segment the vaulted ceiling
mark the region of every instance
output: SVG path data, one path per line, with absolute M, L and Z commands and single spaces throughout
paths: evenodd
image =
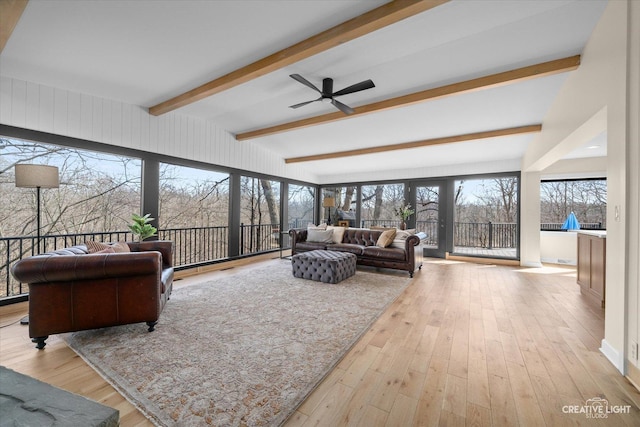
M 603 0 L 528 0 L 332 1 L 117 1 L 28 1 L 0 56 L 1 75 L 143 106 L 154 115 L 175 113 L 208 119 L 237 136 L 238 144 L 258 144 L 282 157 L 288 163 L 298 163 L 323 179 L 349 172 L 419 169 L 481 163 L 504 164 L 506 170 L 513 170 L 542 124 L 547 111 L 569 72 L 579 66 L 580 55 L 607 2 Z M 370 78 L 376 87 L 337 98 L 355 109 L 355 114 L 345 115 L 329 103 L 314 102 L 294 110 L 288 106 L 319 98 L 318 92 L 288 77 L 297 73 L 320 89 L 323 78 L 332 77 L 335 91 Z M 585 141 L 585 146 L 598 144 L 601 148 L 575 151 L 570 157 L 600 156 L 606 153 L 606 141 Z M 3 0 L 5 4 L 21 1 Z

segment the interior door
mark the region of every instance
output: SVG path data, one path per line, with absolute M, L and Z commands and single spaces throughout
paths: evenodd
M 416 185 L 414 194 L 416 198 L 414 206 L 416 207 L 416 233 L 426 233 L 426 237 L 423 241 L 424 245 L 424 255 L 430 257 L 445 258 L 446 230 L 444 194 L 445 186 L 443 182 L 429 182 Z

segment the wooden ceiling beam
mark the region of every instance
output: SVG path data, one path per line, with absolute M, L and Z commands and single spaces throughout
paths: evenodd
M 149 114 L 157 116 L 172 111 L 264 75 L 292 64 L 397 22 L 445 3 L 451 0 L 395 0 L 311 37 L 248 65 L 202 85 L 182 94 L 149 108 Z
M 365 105 L 354 108 L 355 112 L 349 116 L 339 111 L 322 115 L 237 134 L 235 139 L 242 141 L 298 129 L 356 117 L 363 115 L 406 106 L 455 95 L 502 86 L 532 79 L 570 71 L 577 69 L 580 63 L 580 55 L 569 57 L 537 64 L 473 79 L 434 88 Z
M 21 16 L 27 5 L 28 0 L 0 0 L 0 53 L 2 52 Z
M 471 133 L 409 142 L 403 143 L 358 149 L 329 153 L 299 157 L 285 159 L 286 164 L 331 159 L 362 155 L 424 147 L 445 144 L 498 137 L 514 135 L 540 132 L 542 128 L 541 124 L 531 125 L 502 129 Z

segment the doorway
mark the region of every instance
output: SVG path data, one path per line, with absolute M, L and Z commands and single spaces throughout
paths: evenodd
M 411 192 L 414 196 L 413 205 L 416 211 L 415 215 L 416 221 L 415 225 L 416 233 L 423 233 L 427 236 L 423 238 L 424 252 L 424 256 L 440 258 L 444 258 L 446 250 L 446 213 L 445 192 L 446 186 L 444 181 L 429 181 L 414 184 Z

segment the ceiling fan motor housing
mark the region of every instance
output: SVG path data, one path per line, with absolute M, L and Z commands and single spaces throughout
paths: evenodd
M 323 80 L 322 93 L 323 101 L 328 98 L 329 100 L 332 98 L 333 94 L 333 79 L 331 78 L 324 78 Z

